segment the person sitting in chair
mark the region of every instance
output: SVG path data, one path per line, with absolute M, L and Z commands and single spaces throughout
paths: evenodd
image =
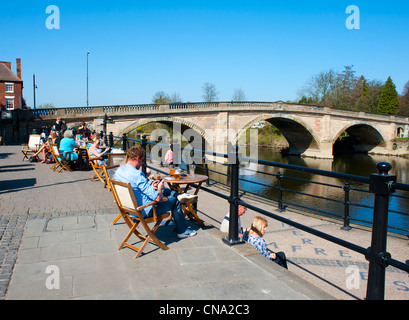
M 90 157 L 93 158 L 97 158 L 101 157 L 102 159 L 97 160 L 98 162 L 98 164 L 102 165 L 107 164 L 108 158 L 108 153 L 110 152 L 110 148 L 105 148 L 104 150 L 100 148 L 100 139 L 98 138 L 94 138 L 93 143 L 89 148 Z
M 169 200 L 157 203 L 156 206 L 156 211 L 157 215 L 163 214 L 169 211 L 172 211 L 172 218 L 175 224 L 178 239 L 190 237 L 197 235 L 195 231 L 188 229 L 181 205 L 177 198 L 170 190 L 164 187 L 164 180 L 159 181 L 157 180 L 150 183 L 143 173 L 143 172 L 139 170 L 142 165 L 145 158 L 145 150 L 138 146 L 132 146 L 127 152 L 126 163 L 118 168 L 115 173 L 114 179 L 123 182 L 130 183 L 137 201 L 140 206 L 142 206 L 152 201 L 160 201 L 164 196 Z M 144 217 L 153 217 L 152 205 L 143 209 L 142 213 Z
M 60 144 L 59 149 L 62 155 L 65 152 L 70 152 L 67 154 L 65 154 L 65 159 L 69 159 L 72 162 L 77 161 L 79 156 L 78 155 L 74 150 L 75 148 L 79 148 L 79 146 L 74 139 L 74 138 L 72 130 L 66 130 L 64 133 L 64 137 L 61 141 Z

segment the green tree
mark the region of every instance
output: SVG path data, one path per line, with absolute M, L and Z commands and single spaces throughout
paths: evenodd
M 301 104 L 306 103 L 312 104 L 313 102 L 312 98 L 310 97 L 307 98 L 306 96 L 302 96 L 302 98 L 297 102 Z
M 46 109 L 51 109 L 56 107 L 51 103 L 44 103 L 44 104 L 37 106 L 37 108 Z
M 397 93 L 395 85 L 390 77 L 389 76 L 381 92 L 380 98 L 377 111 L 378 113 L 387 114 L 394 114 L 398 111 L 399 103 L 398 93 Z
M 171 102 L 171 100 L 169 96 L 163 91 L 157 91 L 153 97 L 153 103 L 158 104 L 167 104 Z

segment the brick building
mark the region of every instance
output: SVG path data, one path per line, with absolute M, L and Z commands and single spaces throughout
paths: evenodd
M 23 82 L 21 79 L 21 60 L 16 58 L 16 68 L 17 74 L 13 73 L 11 69 L 11 62 L 4 62 L 0 61 L 0 110 L 7 110 L 22 109 L 24 103 L 22 93 L 23 86 Z

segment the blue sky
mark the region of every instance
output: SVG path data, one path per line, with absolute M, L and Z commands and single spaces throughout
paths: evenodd
M 292 100 L 297 98 L 297 92 L 311 76 L 325 70 L 342 71 L 344 66 L 353 65 L 357 75 L 363 75 L 368 79 L 385 81 L 390 75 L 400 94 L 404 85 L 409 79 L 408 53 L 409 5 L 407 1 L 263 1 L 183 0 L 161 1 L 79 1 L 23 0 L 18 2 L 8 1 L 2 4 L 2 17 L 0 21 L 3 43 L 0 50 L 0 61 L 11 61 L 14 72 L 16 58 L 22 58 L 23 93 L 29 107 L 33 105 L 33 74 L 37 75 L 36 105 L 51 103 L 58 107 L 86 105 L 86 52 L 90 50 L 89 61 L 89 105 L 139 104 L 150 103 L 155 92 L 178 93 L 183 101 L 202 101 L 202 86 L 206 81 L 215 84 L 220 101 L 231 100 L 235 89 L 241 88 L 249 101 L 263 101 Z M 360 11 L 360 29 L 346 29 L 345 22 L 349 15 L 345 12 L 348 5 L 357 5 Z M 52 15 L 45 12 L 49 4 L 59 7 L 60 29 L 48 29 L 45 21 Z

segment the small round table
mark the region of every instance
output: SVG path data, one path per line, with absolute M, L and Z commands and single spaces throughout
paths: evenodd
M 208 176 L 196 174 L 192 176 L 187 174 L 188 175 L 182 175 L 178 180 L 173 177 L 165 176 L 164 179 L 168 184 L 171 189 L 176 191 L 181 194 L 187 192 L 190 187 L 195 188 L 194 195 L 198 195 L 198 193 L 201 187 L 202 183 L 208 180 Z M 203 227 L 205 227 L 203 220 L 199 218 L 195 209 L 194 208 L 192 203 L 181 203 L 183 211 L 185 215 L 190 217 L 197 221 Z M 184 190 L 182 190 L 181 185 L 183 185 L 186 184 Z

